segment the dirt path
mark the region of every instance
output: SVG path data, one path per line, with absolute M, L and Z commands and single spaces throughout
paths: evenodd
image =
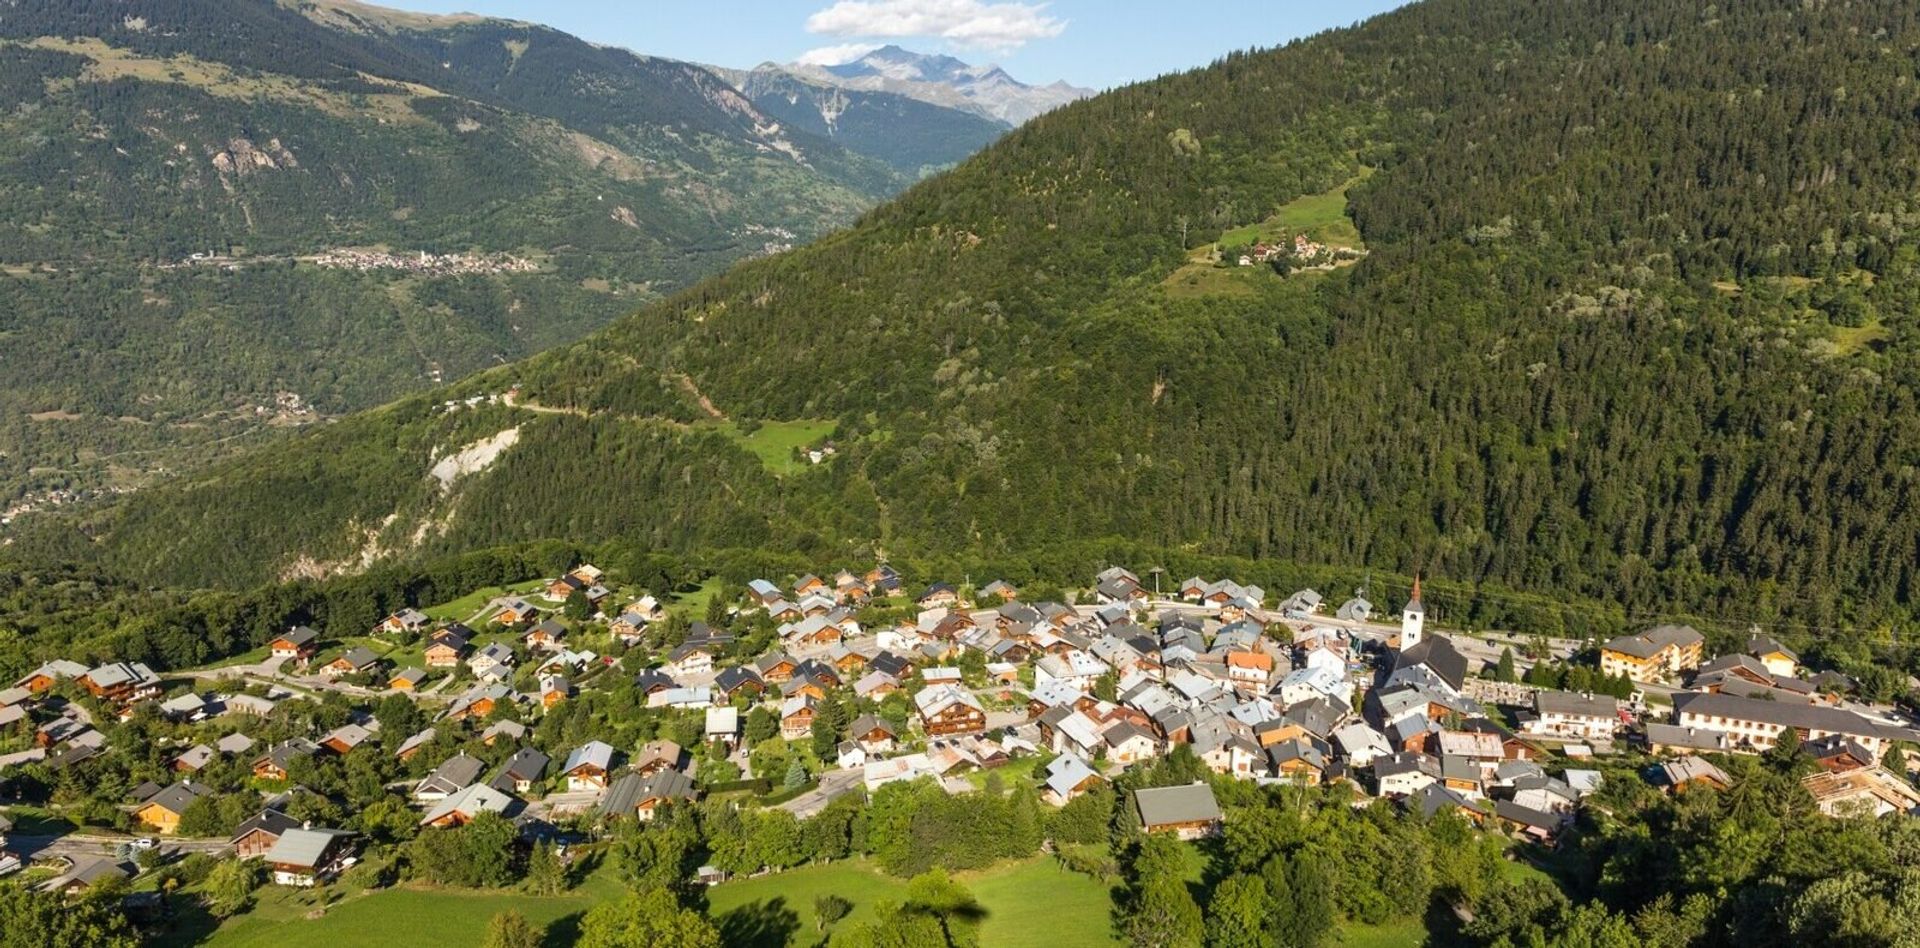
M 676 373 L 671 374 L 678 385 L 688 394 L 693 397 L 701 409 L 710 417 L 716 420 L 725 421 L 727 417 L 705 394 L 701 392 L 692 378 L 684 373 Z

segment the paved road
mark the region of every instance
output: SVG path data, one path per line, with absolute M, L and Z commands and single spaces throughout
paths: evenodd
M 54 858 L 74 859 L 100 856 L 113 857 L 119 855 L 121 848 L 131 841 L 131 837 L 78 834 L 55 835 L 9 835 L 8 848 L 21 856 L 24 862 Z M 228 841 L 219 839 L 177 839 L 157 837 L 161 851 L 169 853 L 198 853 L 217 854 L 228 849 Z
M 808 818 L 820 812 L 834 799 L 857 790 L 863 786 L 864 771 L 859 769 L 829 770 L 821 774 L 819 787 L 777 806 L 802 819 Z

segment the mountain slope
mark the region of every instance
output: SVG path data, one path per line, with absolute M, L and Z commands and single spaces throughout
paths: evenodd
M 368 405 L 577 338 L 636 305 L 740 259 L 827 232 L 910 180 L 824 138 L 787 130 L 705 69 L 596 47 L 552 30 L 504 21 L 421 17 L 341 2 L 278 5 L 261 0 L 70 2 L 10 3 L 0 15 L 0 500 L 27 491 L 135 482 L 281 428 Z M 341 248 L 383 249 L 392 257 L 342 259 Z M 419 252 L 457 257 L 424 267 Z
M 901 172 L 918 176 L 928 171 L 946 168 L 983 148 L 1010 129 L 1009 124 L 967 110 L 928 103 L 905 95 L 852 89 L 804 77 L 770 63 L 748 71 L 721 72 L 761 110 L 789 127 L 832 140 L 855 152 L 880 159 Z
M 1018 81 L 998 66 L 975 67 L 950 56 L 921 54 L 889 44 L 849 62 L 835 65 L 795 65 L 783 67 L 797 76 L 854 90 L 899 94 L 940 106 L 967 110 L 1010 125 L 1019 125 L 1055 108 L 1092 95 L 1094 90 L 1075 87 L 1061 81 L 1038 87 Z
M 1617 602 L 1611 622 L 1683 610 L 1829 626 L 1910 616 L 1920 555 L 1920 422 L 1913 314 L 1920 245 L 1912 231 L 1920 142 L 1904 132 L 1920 101 L 1911 77 L 1920 13 L 1894 2 L 1810 6 L 1775 0 L 1704 12 L 1694 4 L 1429 0 L 1357 27 L 1099 96 L 1045 116 L 840 233 L 797 252 L 736 267 L 567 349 L 481 375 L 435 398 L 519 393 L 457 412 L 417 398 L 131 500 L 91 523 L 110 562 L 152 578 L 192 583 L 244 583 L 311 566 L 549 536 L 626 539 L 659 547 L 755 544 L 832 559 L 876 551 L 1083 564 L 1110 537 L 1134 550 L 1179 550 L 1395 569 L 1540 593 L 1539 600 L 1476 599 L 1458 619 L 1549 631 L 1578 619 L 1552 603 L 1599 597 Z M 1298 235 L 1366 252 L 1355 264 L 1288 275 L 1209 263 L 1211 246 Z M 745 430 L 816 434 L 829 419 L 837 454 L 820 465 L 757 456 Z M 511 428 L 519 440 L 489 466 L 446 485 L 427 474 L 437 459 Z

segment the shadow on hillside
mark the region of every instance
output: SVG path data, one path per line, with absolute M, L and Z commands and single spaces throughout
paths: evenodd
M 790 937 L 801 927 L 797 913 L 789 907 L 784 896 L 745 904 L 726 913 L 716 920 L 722 943 L 730 948 L 784 948 Z

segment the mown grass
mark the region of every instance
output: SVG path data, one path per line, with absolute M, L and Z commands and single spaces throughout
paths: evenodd
M 718 425 L 717 429 L 759 458 L 768 471 L 778 474 L 787 474 L 806 466 L 805 462 L 794 459 L 794 452 L 798 449 L 816 444 L 832 435 L 837 426 L 836 422 L 829 420 L 803 419 L 790 421 L 763 421 L 751 434 L 743 433 L 735 423 L 727 422 Z

